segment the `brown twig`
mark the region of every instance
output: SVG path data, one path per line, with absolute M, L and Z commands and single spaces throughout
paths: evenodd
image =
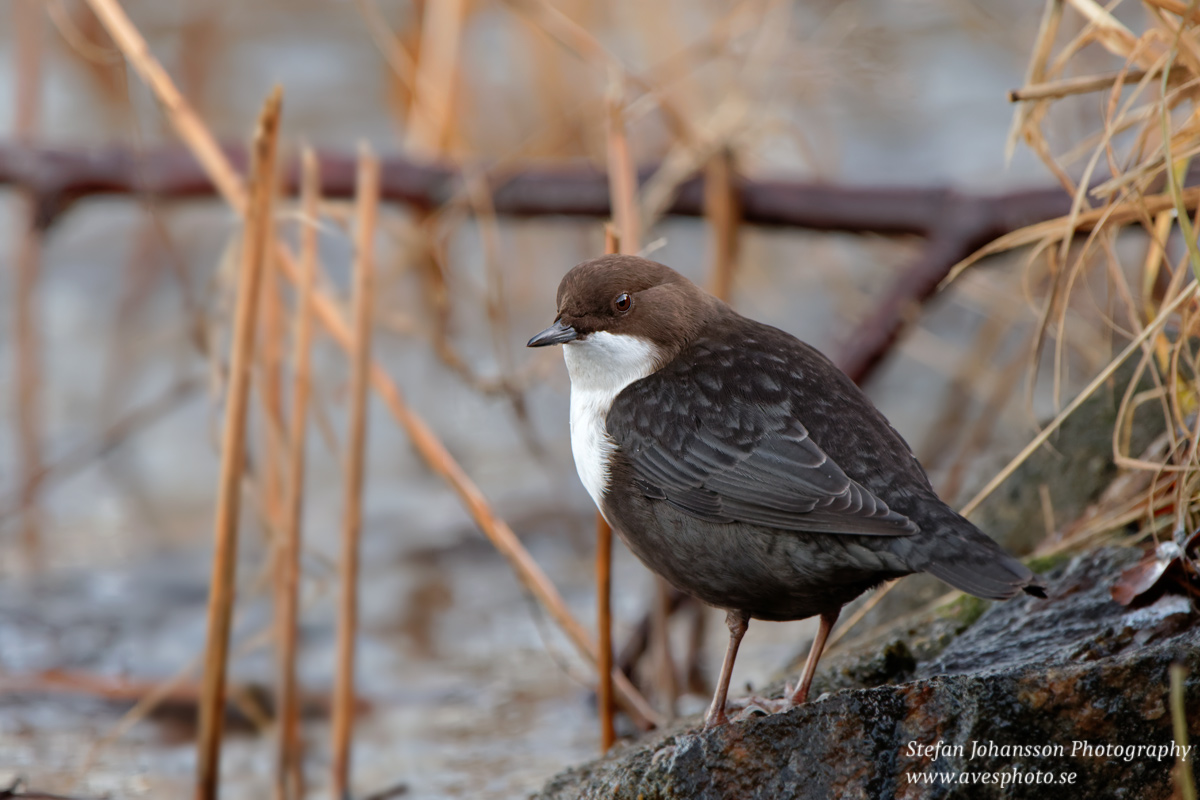
M 276 800 L 299 800 L 303 795 L 302 744 L 300 740 L 296 677 L 297 625 L 299 598 L 301 535 L 306 451 L 312 329 L 312 296 L 317 269 L 317 229 L 320 195 L 319 175 L 314 153 L 307 147 L 303 154 L 299 277 L 296 300 L 293 351 L 292 407 L 289 422 L 288 442 L 290 454 L 285 487 L 286 503 L 279 550 L 280 592 L 278 599 L 278 685 L 279 733 L 275 780 Z
M 734 184 L 743 222 L 753 225 L 795 227 L 824 231 L 926 236 L 943 226 L 946 212 L 964 204 L 991 217 L 997 229 L 1004 233 L 1026 224 L 1066 214 L 1071 201 L 1060 188 L 1024 190 L 992 195 L 972 194 L 936 186 L 840 186 L 806 180 L 756 179 L 738 175 Z M 213 139 L 212 144 L 236 179 L 232 187 L 215 183 L 188 149 L 173 145 L 148 146 L 134 150 L 120 146 L 89 148 L 55 148 L 0 141 L 0 184 L 22 187 L 38 198 L 38 226 L 48 227 L 77 200 L 96 195 L 140 195 L 163 201 L 214 197 L 238 198 L 244 193 L 235 171 L 246 167 L 246 148 L 236 145 L 218 146 Z M 555 165 L 504 165 L 486 176 L 493 210 L 499 216 L 533 217 L 546 215 L 603 218 L 612 217 L 607 173 L 581 161 Z M 464 175 L 451 166 L 394 155 L 381 159 L 381 200 L 420 209 L 435 209 L 466 195 Z M 318 151 L 324 197 L 338 201 L 353 198 L 355 159 L 343 152 Z M 682 183 L 665 214 L 698 217 L 704 215 L 704 176 L 698 175 Z M 281 164 L 281 184 L 288 193 L 299 188 L 299 162 L 294 159 Z M 659 164 L 644 164 L 638 171 L 639 182 L 657 171 Z
M 275 153 L 282 96 L 278 87 L 264 105 L 255 135 L 252 192 L 243 237 L 242 258 L 231 347 L 228 394 L 221 448 L 222 457 L 215 524 L 215 546 L 208 612 L 208 641 L 206 649 L 198 740 L 196 800 L 211 800 L 217 796 L 226 671 L 234 597 L 241 482 L 244 460 L 245 428 L 261 276 L 271 238 L 271 201 L 274 188 Z
M 355 257 L 351 304 L 352 316 L 350 399 L 350 415 L 346 447 L 345 490 L 340 571 L 340 593 L 337 642 L 337 666 L 334 691 L 332 745 L 332 798 L 339 800 L 348 796 L 353 718 L 354 676 L 354 652 L 357 635 L 359 558 L 362 519 L 361 508 L 365 468 L 367 397 L 371 367 L 371 318 L 374 264 L 374 237 L 379 195 L 379 162 L 365 144 L 361 150 L 356 204 Z

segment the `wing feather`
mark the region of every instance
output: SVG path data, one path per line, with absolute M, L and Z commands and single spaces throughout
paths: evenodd
M 918 526 L 848 476 L 814 441 L 793 410 L 799 399 L 788 394 L 787 365 L 779 359 L 765 358 L 740 363 L 737 371 L 731 358 L 702 347 L 689 354 L 686 369 L 664 369 L 627 387 L 615 400 L 606 421 L 608 432 L 634 469 L 636 484 L 647 498 L 666 501 L 685 513 L 713 522 L 738 521 L 788 531 L 889 536 L 915 534 Z M 760 370 L 751 381 L 743 379 L 746 368 Z

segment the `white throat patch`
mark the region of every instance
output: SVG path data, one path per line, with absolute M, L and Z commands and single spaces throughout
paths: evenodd
M 567 343 L 564 347 L 564 357 L 571 381 L 570 423 L 572 450 L 580 480 L 599 509 L 610 475 L 610 457 L 616 446 L 606 431 L 606 417 L 616 396 L 633 382 L 649 375 L 657 369 L 660 355 L 659 347 L 640 337 L 596 331 L 582 339 Z

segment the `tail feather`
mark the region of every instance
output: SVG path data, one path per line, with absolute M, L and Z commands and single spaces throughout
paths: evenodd
M 1044 585 L 1033 572 L 964 518 L 947 508 L 946 513 L 930 525 L 922 524 L 922 533 L 930 532 L 921 538 L 923 562 L 918 568 L 931 574 L 958 589 L 981 598 L 999 600 L 1010 598 L 1023 591 L 1032 595 L 1045 597 Z
M 996 600 L 1008 599 L 1023 591 L 1038 596 L 1045 596 L 1043 587 L 1030 570 L 1007 554 L 1001 554 L 1000 558 L 988 563 L 953 564 L 942 561 L 933 561 L 926 567 L 926 571 L 958 589 L 981 598 Z

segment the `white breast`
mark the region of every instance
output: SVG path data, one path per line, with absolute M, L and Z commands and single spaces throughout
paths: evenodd
M 610 476 L 610 457 L 617 447 L 606 431 L 606 417 L 616 396 L 633 382 L 650 375 L 660 364 L 660 350 L 647 340 L 634 336 L 597 332 L 564 345 L 564 356 L 571 380 L 570 424 L 572 449 L 579 477 L 598 508 L 607 489 Z

